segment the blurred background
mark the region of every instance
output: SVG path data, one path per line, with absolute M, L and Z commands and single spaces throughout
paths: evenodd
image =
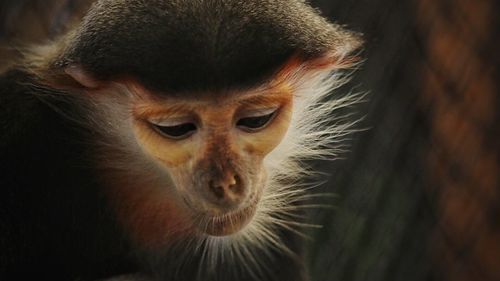
M 500 57 L 500 1 L 494 0 L 356 0 L 315 0 L 311 3 L 333 21 L 346 25 L 350 29 L 363 33 L 366 41 L 363 57 L 366 61 L 354 75 L 352 81 L 339 91 L 369 91 L 366 101 L 350 109 L 365 117 L 360 127 L 369 129 L 355 134 L 347 141 L 351 150 L 335 161 L 319 161 L 312 164 L 325 174 L 326 183 L 317 188 L 317 192 L 335 192 L 338 196 L 333 199 L 322 199 L 321 203 L 332 204 L 336 209 L 311 211 L 311 219 L 325 227 L 310 232 L 311 239 L 308 243 L 310 271 L 314 281 L 411 281 L 415 280 L 464 281 L 491 281 L 500 280 Z M 1 0 L 0 5 L 0 72 L 18 54 L 8 46 L 19 43 L 38 43 L 58 35 L 71 23 L 78 20 L 91 1 L 83 0 Z

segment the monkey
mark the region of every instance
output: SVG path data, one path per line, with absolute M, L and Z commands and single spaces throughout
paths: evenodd
M 97 0 L 80 22 L 58 38 L 37 46 L 22 49 L 23 57 L 0 75 L 0 189 L 0 279 L 5 280 L 249 280 L 308 280 L 301 231 L 308 223 L 301 217 L 303 201 L 309 198 L 308 189 L 299 181 L 310 173 L 301 160 L 336 154 L 336 146 L 329 146 L 350 131 L 351 122 L 329 122 L 332 112 L 353 103 L 359 95 L 328 99 L 329 93 L 347 79 L 345 70 L 352 69 L 358 60 L 354 52 L 362 46 L 361 36 L 327 20 L 306 2 L 299 0 Z

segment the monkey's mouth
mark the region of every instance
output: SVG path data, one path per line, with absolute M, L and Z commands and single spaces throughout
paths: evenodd
M 227 236 L 236 233 L 241 230 L 250 223 L 255 214 L 259 200 L 258 195 L 247 203 L 245 207 L 223 214 L 217 215 L 213 215 L 209 213 L 198 213 L 195 217 L 195 227 L 203 233 L 213 236 Z

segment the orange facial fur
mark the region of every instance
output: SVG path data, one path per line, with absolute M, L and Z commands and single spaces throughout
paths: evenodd
M 224 144 L 235 150 L 240 154 L 245 151 L 265 155 L 277 145 L 286 131 L 291 116 L 292 96 L 289 90 L 275 93 L 263 93 L 259 95 L 246 95 L 223 102 L 216 100 L 183 101 L 172 98 L 166 98 L 160 103 L 144 100 L 135 107 L 135 129 L 140 144 L 152 157 L 161 161 L 169 168 L 184 164 L 190 161 L 195 161 L 204 155 L 211 143 Z M 180 117 L 190 117 L 199 123 L 199 132 L 185 140 L 171 140 L 155 132 L 148 124 L 147 119 L 165 117 L 171 118 Z M 267 107 L 279 107 L 277 116 L 268 126 L 259 132 L 251 133 L 242 132 L 234 126 L 241 111 Z
M 149 94 L 136 93 L 132 107 L 134 133 L 137 142 L 147 156 L 156 161 L 160 169 L 171 178 L 171 182 L 155 188 L 130 187 L 120 196 L 121 206 L 117 206 L 126 224 L 134 228 L 135 238 L 143 244 L 160 244 L 166 234 L 173 233 L 167 229 L 172 227 L 189 231 L 195 229 L 199 232 L 214 235 L 228 235 L 238 231 L 246 225 L 251 218 L 264 188 L 266 178 L 262 163 L 266 155 L 278 145 L 286 133 L 291 118 L 293 95 L 289 88 L 281 86 L 270 90 L 236 93 L 230 97 L 218 98 L 209 97 L 191 100 L 169 97 L 160 100 Z M 151 120 L 165 120 L 183 120 L 196 124 L 196 131 L 185 139 L 172 139 L 155 130 Z M 238 180 L 241 202 L 230 207 L 218 204 L 208 190 L 211 182 L 224 182 L 229 180 L 234 185 Z M 276 110 L 273 119 L 263 128 L 251 132 L 243 130 L 237 126 L 237 121 L 255 111 L 270 109 Z M 145 195 L 124 195 L 135 191 Z M 178 222 L 174 217 L 184 217 L 184 222 Z M 113 193 L 119 193 L 124 187 L 120 184 L 120 188 Z M 134 89 L 144 91 L 144 88 L 132 87 Z

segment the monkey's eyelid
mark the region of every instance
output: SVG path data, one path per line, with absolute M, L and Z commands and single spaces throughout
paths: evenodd
M 197 128 L 197 126 L 193 123 L 182 123 L 182 124 L 171 126 L 163 126 L 152 124 L 153 129 L 165 137 L 175 140 L 181 140 L 186 138 L 190 136 L 196 132 Z
M 280 109 L 276 109 L 268 114 L 262 115 L 242 118 L 237 121 L 236 126 L 243 130 L 244 131 L 251 133 L 253 133 L 261 130 L 268 126 L 275 118 L 276 117 L 279 110 Z
M 243 114 L 242 113 L 240 118 L 259 117 L 260 117 L 272 114 L 277 111 L 279 107 L 277 106 L 274 107 L 271 107 L 259 109 L 252 110 L 246 111 Z
M 163 119 L 161 118 L 158 118 L 154 119 L 149 119 L 148 122 L 154 125 L 164 127 L 172 127 L 181 125 L 187 123 L 194 123 L 192 119 L 190 118 L 167 118 Z

